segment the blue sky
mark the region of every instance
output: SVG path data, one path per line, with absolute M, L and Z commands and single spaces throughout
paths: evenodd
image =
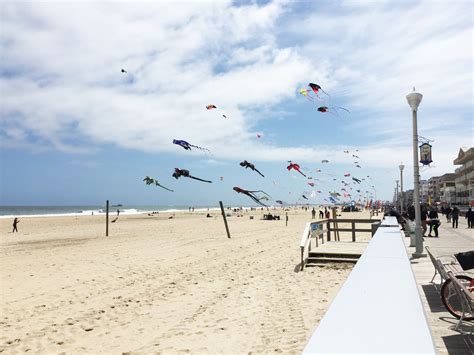
M 363 1 L 167 2 L 11 2 L 1 2 L 0 133 L 1 155 L 1 205 L 102 204 L 105 199 L 124 204 L 215 205 L 219 199 L 233 205 L 248 205 L 251 201 L 231 190 L 233 186 L 268 192 L 275 200 L 307 202 L 300 195 L 309 196 L 309 203 L 322 203 L 330 191 L 340 191 L 345 180 L 352 198 L 359 199 L 356 188 L 366 197 L 366 191 L 382 199 L 392 199 L 400 162 L 405 162 L 405 189 L 413 186 L 411 113 L 405 98 L 414 85 L 424 96 L 419 111 L 419 134 L 433 140 L 433 167 L 421 171 L 423 179 L 455 170 L 452 162 L 460 148 L 473 146 L 473 91 L 472 4 L 468 1 Z M 311 82 L 319 83 L 331 96 L 323 101 L 309 102 L 297 92 Z M 214 181 L 211 185 L 183 178 L 176 180 L 171 176 L 174 168 L 188 169 L 193 175 Z M 312 188 L 301 175 L 285 170 L 288 159 L 300 164 L 316 184 Z M 196 150 L 189 152 L 171 143 L 176 138 L 211 149 L 211 154 Z M 346 107 L 350 112 L 337 115 L 318 113 L 318 105 Z M 145 175 L 153 176 L 174 193 L 144 185 L 142 181 Z M 238 166 L 243 159 L 254 163 L 266 178 Z M 343 177 L 343 173 L 366 179 L 360 186 Z M 356 168 L 351 154 L 358 154 L 361 168 Z M 220 110 L 206 111 L 207 104 L 215 104 Z

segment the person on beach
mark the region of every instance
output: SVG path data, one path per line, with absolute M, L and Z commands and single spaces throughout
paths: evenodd
M 468 227 L 466 228 L 474 228 L 474 212 L 470 206 L 467 211 L 465 217 L 467 219 Z
M 12 233 L 16 232 L 14 231 L 18 232 L 17 225 L 19 222 L 19 218 L 15 217 L 13 223 L 13 229 Z
M 117 218 L 119 216 L 120 212 L 119 208 L 118 210 L 117 208 Z
M 452 224 L 452 228 L 458 228 L 459 210 L 456 206 L 452 209 L 451 214 Z
M 312 219 L 315 219 L 316 213 L 314 206 L 311 213 L 312 215 Z

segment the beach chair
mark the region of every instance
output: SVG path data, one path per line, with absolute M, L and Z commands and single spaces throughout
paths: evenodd
M 456 331 L 463 320 L 474 320 L 474 298 L 472 290 L 468 289 L 450 270 L 448 276 L 452 283 L 452 285 L 459 299 L 461 306 L 461 314 L 458 322 L 455 328 Z

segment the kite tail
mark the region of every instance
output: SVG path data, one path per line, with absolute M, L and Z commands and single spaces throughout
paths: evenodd
M 190 146 L 201 150 L 206 151 L 210 153 L 210 150 L 206 148 L 201 147 L 194 145 L 190 144 Z
M 307 177 L 304 173 L 299 170 L 297 171 L 305 177 Z
M 170 189 L 165 187 L 162 185 L 156 185 L 162 188 L 171 192 L 175 192 L 174 191 Z
M 202 179 L 189 175 L 189 179 L 190 178 L 200 181 L 210 183 L 212 183 L 212 181 L 210 181 Z
M 257 198 L 251 195 L 249 195 L 252 199 L 253 200 L 257 203 L 265 207 L 269 207 L 263 203 Z
M 265 176 L 257 169 L 255 169 L 256 172 L 263 177 Z
M 332 97 L 327 93 L 326 93 L 321 87 L 320 90 L 329 97 Z

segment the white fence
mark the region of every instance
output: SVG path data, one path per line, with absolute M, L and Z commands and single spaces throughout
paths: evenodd
M 303 354 L 332 354 L 367 353 L 372 354 L 397 353 L 436 354 L 434 344 L 420 297 L 417 285 L 403 241 L 404 235 L 391 217 L 387 217 L 370 242 L 366 250 L 359 260 L 310 339 L 304 350 Z

